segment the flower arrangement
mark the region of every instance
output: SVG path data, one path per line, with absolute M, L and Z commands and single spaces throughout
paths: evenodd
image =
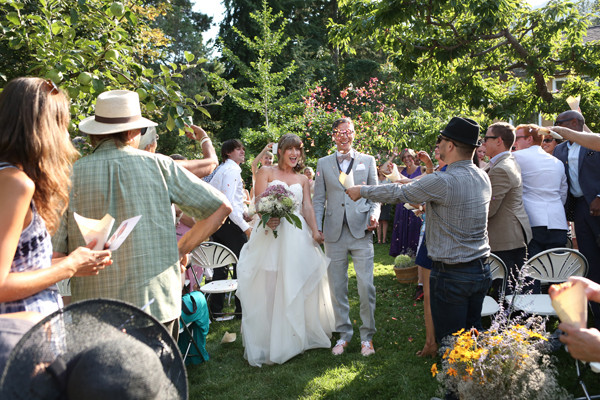
M 549 355 L 548 335 L 545 331 L 544 320 L 532 316 L 522 324 L 511 321 L 502 315 L 494 320 L 490 329 L 481 333 L 474 329 L 457 331 L 448 341 L 448 347 L 442 357 L 441 369 L 439 371 L 436 363 L 432 365 L 431 371 L 445 389 L 461 399 L 491 398 L 496 399 L 512 399 L 518 393 L 518 398 L 529 399 L 568 398 L 568 393 L 556 383 L 557 372 Z
M 301 220 L 293 212 L 297 205 L 294 199 L 293 194 L 282 185 L 271 185 L 260 195 L 256 199 L 256 211 L 261 217 L 260 222 L 265 229 L 270 218 L 284 218 L 292 225 L 300 229 L 302 228 Z M 277 237 L 277 231 L 273 229 L 273 233 L 276 239 Z

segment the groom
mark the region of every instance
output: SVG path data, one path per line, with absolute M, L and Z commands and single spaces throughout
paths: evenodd
M 360 329 L 361 341 L 361 354 L 366 357 L 374 353 L 372 338 L 376 331 L 374 315 L 375 307 L 375 288 L 373 282 L 373 266 L 374 254 L 372 232 L 377 226 L 380 209 L 379 204 L 366 199 L 355 203 L 345 193 L 345 185 L 360 184 L 377 185 L 376 163 L 373 157 L 359 153 L 351 148 L 355 135 L 353 123 L 350 118 L 340 118 L 333 123 L 333 138 L 337 147 L 337 153 L 318 159 L 313 202 L 318 227 L 324 238 L 325 253 L 331 260 L 328 270 L 328 274 L 336 322 L 336 332 L 340 332 L 340 338 L 332 350 L 333 355 L 342 355 L 353 335 L 353 329 L 349 314 L 348 289 L 348 253 L 352 256 L 355 269 L 360 300 L 360 315 L 362 322 Z

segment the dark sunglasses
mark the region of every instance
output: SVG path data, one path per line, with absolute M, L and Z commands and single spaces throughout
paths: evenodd
M 146 131 L 147 133 L 148 128 L 146 127 L 142 128 L 141 127 L 141 131 L 140 133 L 142 136 L 145 135 Z
M 494 139 L 499 137 L 497 136 L 485 136 L 483 139 L 484 143 L 485 142 L 489 139 Z
M 547 138 L 542 140 L 544 141 L 542 142 L 546 143 L 550 143 L 554 141 L 554 139 L 552 138 Z
M 49 94 L 54 95 L 59 93 L 59 90 L 55 83 L 50 79 L 49 79 L 45 81 L 45 83 L 49 91 Z

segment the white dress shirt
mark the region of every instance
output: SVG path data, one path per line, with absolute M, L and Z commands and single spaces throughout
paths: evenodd
M 564 166 L 561 161 L 547 153 L 538 144 L 525 149 L 517 151 L 512 153 L 521 169 L 523 188 L 523 202 L 532 227 L 546 227 L 550 229 L 568 230 L 564 207 L 568 192 L 568 185 Z
M 241 176 L 241 169 L 237 163 L 230 159 L 227 159 L 217 171 L 210 181 L 210 185 L 211 185 L 223 193 L 227 198 L 231 204 L 233 210 L 229 216 L 232 222 L 236 224 L 244 233 L 250 226 L 243 218 L 244 207 L 243 202 L 243 182 Z

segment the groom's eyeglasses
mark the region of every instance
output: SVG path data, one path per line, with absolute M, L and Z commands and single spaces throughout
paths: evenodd
M 353 130 L 342 130 L 344 131 L 339 130 L 335 130 L 334 133 L 337 136 L 341 136 L 346 135 L 344 136 L 349 136 L 355 133 L 354 132 Z

